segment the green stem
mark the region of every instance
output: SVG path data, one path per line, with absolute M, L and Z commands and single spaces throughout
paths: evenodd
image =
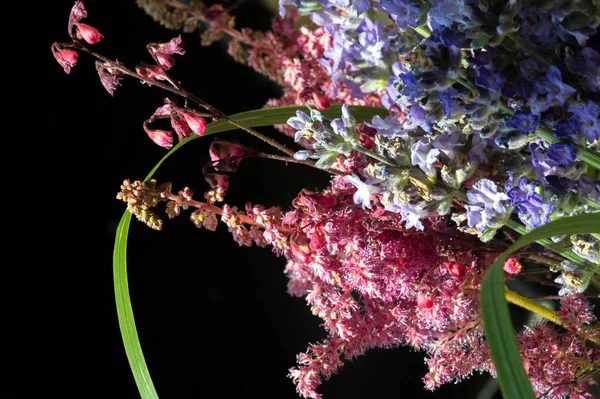
M 586 204 L 590 206 L 592 208 L 598 210 L 600 209 L 600 205 L 594 200 L 590 198 L 587 197 L 583 199 Z
M 507 35 L 516 45 L 535 57 L 542 62 L 548 66 L 552 65 L 551 61 L 542 53 L 521 38 L 518 32 L 508 33 Z
M 550 309 L 543 306 L 538 303 L 531 300 L 506 288 L 505 289 L 505 297 L 508 302 L 528 310 L 556 324 L 563 326 L 562 322 L 558 315 Z
M 505 297 L 506 301 L 536 314 L 556 324 L 564 327 L 564 324 L 560 318 L 555 312 L 550 309 L 519 294 L 509 290 L 508 288 L 505 288 Z M 599 343 L 599 339 L 593 339 L 588 337 L 587 339 L 595 343 Z
M 371 157 L 389 166 L 395 167 L 399 166 L 399 165 L 380 155 L 363 147 L 359 146 L 357 146 L 353 149 Z
M 596 274 L 600 274 L 600 265 L 595 265 L 576 254 L 571 251 L 565 249 L 561 246 L 553 242 L 549 239 L 544 239 L 536 241 L 536 242 L 551 250 L 556 253 L 560 255 L 571 262 L 576 264 L 586 269 L 591 270 Z M 505 225 L 518 233 L 523 235 L 527 233 L 527 232 L 524 226 L 517 222 L 509 219 Z

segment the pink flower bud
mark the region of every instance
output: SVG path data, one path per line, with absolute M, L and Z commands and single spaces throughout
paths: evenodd
M 175 60 L 172 56 L 162 53 L 158 53 L 157 55 L 156 53 L 156 58 L 159 65 L 165 69 L 169 69 L 173 67 L 175 64 Z
M 175 65 L 175 59 L 170 55 L 177 54 L 181 55 L 185 54 L 185 50 L 183 47 L 181 36 L 179 36 L 166 43 L 150 43 L 147 47 L 148 50 L 155 59 L 160 66 L 166 69 L 169 69 Z
M 511 257 L 506 260 L 504 264 L 504 271 L 507 273 L 511 274 L 515 274 L 519 273 L 522 269 L 523 267 L 520 263 L 517 258 L 513 257 Z
M 314 91 L 313 90 L 312 96 L 315 103 L 315 106 L 320 110 L 324 110 L 330 107 L 330 102 L 328 98 L 324 95 L 318 92 Z
M 136 72 L 143 77 L 151 80 L 155 80 L 162 81 L 166 80 L 165 71 L 159 66 L 146 64 L 142 62 L 140 65 L 136 66 Z
M 172 147 L 173 141 L 172 133 L 168 131 L 160 130 L 155 130 L 151 129 L 147 126 L 149 121 L 145 121 L 143 125 L 145 131 L 153 142 L 160 146 L 168 149 Z
M 433 306 L 433 301 L 426 296 L 425 294 L 421 293 L 419 293 L 417 297 L 417 305 L 419 310 L 428 309 L 432 308 Z
M 179 142 L 180 141 L 187 137 L 191 135 L 192 131 L 186 122 L 182 120 L 176 112 L 172 112 L 171 115 L 171 125 L 175 131 L 178 137 Z
M 460 263 L 456 262 L 445 262 L 444 265 L 447 268 L 448 272 L 454 276 L 458 277 L 462 277 L 466 274 L 466 269 L 464 265 Z
M 103 37 L 98 30 L 91 26 L 83 23 L 75 23 L 74 25 L 76 28 L 76 35 L 78 39 L 82 39 L 86 41 L 86 42 L 90 44 L 94 44 L 100 41 Z
M 183 119 L 188 125 L 193 132 L 200 136 L 204 134 L 207 125 L 206 120 L 202 117 L 193 113 L 184 112 L 180 112 L 179 115 L 183 117 Z
M 337 204 L 337 200 L 335 196 L 331 195 L 326 195 L 308 190 L 307 189 L 303 189 L 296 198 L 292 201 L 292 205 L 296 208 L 300 209 L 305 208 L 312 212 L 325 208 L 329 208 L 334 206 Z
M 244 155 L 244 150 L 242 146 L 236 143 L 215 139 L 211 144 L 209 151 L 210 157 L 214 168 L 219 171 L 234 172 L 236 171 Z
M 171 101 L 167 98 L 165 98 L 164 103 L 165 101 L 165 105 L 162 106 L 156 109 L 156 110 L 152 116 L 151 119 L 169 117 L 173 111 L 173 106 Z
M 64 69 L 65 73 L 69 74 L 71 69 L 76 63 L 78 59 L 78 54 L 75 50 L 61 48 L 57 43 L 54 43 L 51 48 L 52 53 L 56 60 Z

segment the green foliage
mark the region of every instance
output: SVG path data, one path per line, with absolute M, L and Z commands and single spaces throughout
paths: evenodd
M 503 266 L 506 259 L 511 253 L 531 243 L 549 238 L 554 236 L 600 232 L 600 213 L 593 213 L 562 218 L 535 229 L 521 237 L 499 257 L 486 274 L 483 281 L 480 294 L 480 301 L 487 341 L 491 351 L 492 359 L 496 369 L 498 382 L 504 397 L 508 399 L 536 399 L 524 367 L 520 352 L 509 314 L 508 304 L 505 300 L 505 292 Z

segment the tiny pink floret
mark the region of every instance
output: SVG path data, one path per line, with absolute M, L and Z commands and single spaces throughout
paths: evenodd
M 91 44 L 95 44 L 101 40 L 103 36 L 97 29 L 89 25 L 82 23 L 75 23 L 74 25 L 76 28 L 76 35 L 78 39 L 84 39 L 87 43 Z
M 521 263 L 519 262 L 517 258 L 513 257 L 511 257 L 506 260 L 504 264 L 504 271 L 507 273 L 511 274 L 515 274 L 519 273 L 522 269 L 523 267 Z
M 202 117 L 198 115 L 192 113 L 184 112 L 179 113 L 190 128 L 194 133 L 200 136 L 204 134 L 207 125 L 206 120 Z
M 328 98 L 324 95 L 315 91 L 313 91 L 312 96 L 316 107 L 320 110 L 324 110 L 330 107 L 330 102 Z
M 456 262 L 445 262 L 444 265 L 447 268 L 448 272 L 454 276 L 458 277 L 462 277 L 466 274 L 466 269 L 464 265 L 460 263 Z
M 417 305 L 419 309 L 420 310 L 433 308 L 433 301 L 430 299 L 425 295 L 421 293 L 419 293 L 417 297 Z
M 156 144 L 164 148 L 168 149 L 172 147 L 173 143 L 173 136 L 171 132 L 157 129 L 155 130 L 148 128 L 147 123 L 144 123 L 144 129 L 152 141 Z
M 179 36 L 166 43 L 150 43 L 147 47 L 149 51 L 155 58 L 160 66 L 166 69 L 169 69 L 175 65 L 175 59 L 171 56 L 174 54 L 185 55 L 185 50 L 183 47 L 181 36 Z
M 51 48 L 53 55 L 58 63 L 63 67 L 65 73 L 69 74 L 71 69 L 76 63 L 78 59 L 78 54 L 75 50 L 61 48 L 56 42 Z

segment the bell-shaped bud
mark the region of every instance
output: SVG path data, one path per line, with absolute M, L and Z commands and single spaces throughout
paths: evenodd
M 320 110 L 324 110 L 330 107 L 330 102 L 328 98 L 324 95 L 316 91 L 313 91 L 312 96 L 316 107 Z
M 64 69 L 65 73 L 69 74 L 71 69 L 76 63 L 78 59 L 78 53 L 75 51 L 70 49 L 66 49 L 59 46 L 58 43 L 54 43 L 51 48 L 52 53 L 56 60 Z
M 192 132 L 200 136 L 204 134 L 207 124 L 206 120 L 202 117 L 191 112 L 182 111 L 178 113 L 182 118 L 188 125 Z
M 146 121 L 143 126 L 145 131 L 153 142 L 158 145 L 162 147 L 167 149 L 171 148 L 173 144 L 173 140 L 172 133 L 168 131 L 160 130 L 153 130 L 148 127 L 148 121 Z
M 89 25 L 82 23 L 75 23 L 74 25 L 76 29 L 76 36 L 78 39 L 82 39 L 86 41 L 86 42 L 90 44 L 94 44 L 100 41 L 104 37 L 97 29 Z

